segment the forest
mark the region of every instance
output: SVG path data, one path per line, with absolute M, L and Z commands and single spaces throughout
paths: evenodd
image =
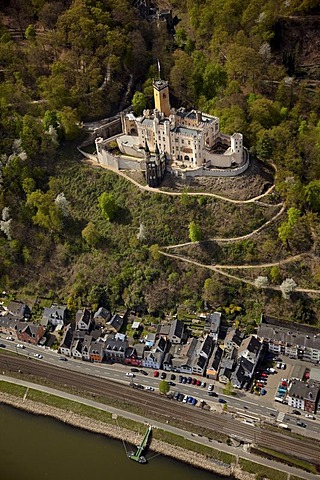
M 188 247 L 183 253 L 204 263 L 216 262 L 230 264 L 252 261 L 262 264 L 292 255 L 306 254 L 300 263 L 262 269 L 246 275 L 267 277 L 276 286 L 288 277 L 304 288 L 320 290 L 320 119 L 320 9 L 317 0 L 201 0 L 145 2 L 125 0 L 2 0 L 0 11 L 0 287 L 18 298 L 34 303 L 40 298 L 67 303 L 69 308 L 107 306 L 113 309 L 123 306 L 155 320 L 181 306 L 193 312 L 207 308 L 222 309 L 227 318 L 248 324 L 258 321 L 262 312 L 278 317 L 303 323 L 320 324 L 320 295 L 295 292 L 285 298 L 279 291 L 258 288 L 162 255 L 160 247 L 212 237 L 244 235 L 268 220 L 271 213 L 252 205 L 238 207 L 205 197 L 169 197 L 139 191 L 131 184 L 109 172 L 86 165 L 76 148 L 86 136 L 84 123 L 111 116 L 131 105 L 136 113 L 153 106 L 152 80 L 157 74 L 157 60 L 161 65 L 161 76 L 169 81 L 171 105 L 198 109 L 219 117 L 221 130 L 227 133 L 241 132 L 252 159 L 267 169 L 273 164 L 275 191 L 271 202 L 284 204 L 287 212 L 261 237 L 224 246 L 215 243 Z M 156 8 L 158 12 L 171 10 L 171 22 L 153 14 Z

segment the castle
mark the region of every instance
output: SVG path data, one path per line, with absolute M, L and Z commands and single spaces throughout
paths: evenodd
M 248 167 L 249 161 L 248 153 L 243 144 L 243 137 L 241 133 L 235 133 L 230 136 L 220 132 L 218 118 L 196 110 L 188 111 L 182 107 L 176 110 L 170 107 L 168 82 L 160 79 L 153 81 L 154 101 L 155 108 L 151 110 L 144 110 L 142 116 L 137 117 L 132 113 L 121 114 L 122 133 L 106 140 L 100 137 L 95 140 L 98 161 L 117 170 L 139 170 L 145 173 L 148 184 L 153 187 L 160 185 L 166 171 L 183 178 L 199 176 L 234 176 L 240 174 Z M 111 140 L 116 140 L 120 154 L 113 155 L 109 148 Z

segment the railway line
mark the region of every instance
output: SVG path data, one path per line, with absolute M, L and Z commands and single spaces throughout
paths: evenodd
M 112 400 L 120 401 L 125 411 L 126 405 L 137 406 L 145 417 L 158 415 L 162 419 L 166 419 L 173 424 L 175 420 L 189 425 L 188 430 L 192 431 L 195 426 L 230 436 L 234 436 L 245 441 L 264 447 L 268 447 L 281 452 L 287 453 L 314 463 L 319 463 L 320 455 L 320 446 L 313 440 L 308 438 L 308 442 L 278 433 L 244 424 L 228 416 L 215 413 L 185 405 L 143 390 L 134 390 L 128 386 L 117 382 L 68 370 L 64 368 L 42 363 L 36 360 L 20 356 L 19 358 L 5 353 L 0 353 L 0 370 L 6 372 L 19 372 L 31 381 L 35 382 L 41 378 L 52 383 L 62 386 L 75 388 L 79 392 L 102 396 Z

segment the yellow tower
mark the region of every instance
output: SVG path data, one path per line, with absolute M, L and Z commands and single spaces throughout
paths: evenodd
M 164 117 L 169 117 L 170 113 L 169 90 L 169 86 L 167 81 L 164 81 L 160 79 L 158 80 L 153 80 L 154 100 L 155 108 L 161 112 L 166 116 Z

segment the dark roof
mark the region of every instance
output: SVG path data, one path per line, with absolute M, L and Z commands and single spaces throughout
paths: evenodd
M 20 320 L 17 318 L 11 315 L 7 315 L 3 317 L 1 315 L 0 320 L 0 327 L 6 328 L 10 328 L 14 329 L 16 327 Z
M 169 334 L 169 339 L 170 339 L 174 336 L 176 336 L 181 339 L 183 337 L 184 329 L 184 323 L 181 321 L 177 319 L 175 319 L 171 324 Z
M 206 366 L 207 358 L 204 356 L 201 355 L 199 356 L 195 359 L 194 365 L 196 365 L 203 369 Z
M 209 335 L 208 334 L 203 342 L 201 351 L 202 350 L 208 357 L 210 355 L 213 347 L 214 342 L 211 336 Z
M 96 319 L 100 317 L 106 321 L 109 321 L 110 317 L 111 316 L 110 311 L 103 307 L 101 307 L 95 312 L 94 317 L 94 319 Z
M 108 325 L 112 326 L 116 331 L 119 331 L 121 328 L 123 324 L 123 317 L 117 314 L 114 314 L 110 321 L 109 320 Z
M 72 328 L 70 328 L 70 327 L 66 329 L 64 336 L 60 345 L 60 348 L 66 348 L 70 349 L 72 344 L 74 332 Z
M 218 333 L 220 328 L 221 318 L 221 313 L 219 312 L 215 312 L 206 316 L 205 321 L 205 330 L 207 330 L 213 333 Z
M 262 316 L 262 321 L 258 328 L 258 335 L 268 340 L 283 343 L 320 350 L 320 329 L 290 322 L 284 322 L 268 317 Z
M 89 326 L 91 321 L 91 313 L 88 309 L 84 308 L 86 309 L 81 309 L 77 311 L 76 316 L 76 321 L 77 323 L 80 321 L 84 322 L 85 324 Z
M 64 321 L 66 316 L 67 307 L 63 305 L 61 306 L 54 304 L 52 306 L 48 308 L 49 307 L 44 308 L 43 316 L 42 317 L 49 320 L 51 319 L 62 320 Z
M 213 351 L 209 361 L 209 367 L 213 368 L 214 370 L 218 370 L 218 368 L 220 364 L 223 353 L 223 350 L 217 345 Z
M 241 357 L 240 361 L 240 365 L 243 367 L 244 371 L 245 371 L 251 376 L 255 368 L 256 364 L 249 361 L 247 358 Z
M 14 300 L 9 302 L 7 308 L 8 312 L 17 317 L 21 317 L 22 318 L 26 315 L 30 316 L 30 310 L 24 302 Z

